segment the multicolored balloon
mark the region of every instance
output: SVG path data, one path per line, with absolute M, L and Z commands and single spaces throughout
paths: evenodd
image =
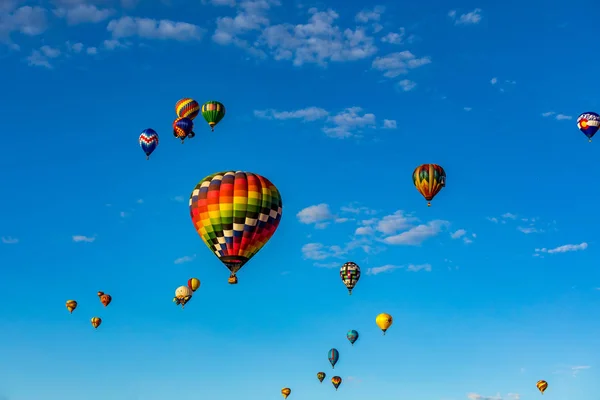
M 188 118 L 192 120 L 198 116 L 200 109 L 199 103 L 195 100 L 190 98 L 183 98 L 176 103 L 175 108 L 176 113 L 179 118 Z
M 193 290 L 186 286 L 181 286 L 176 289 L 174 299 L 173 297 L 173 302 L 177 305 L 181 305 L 183 310 L 188 301 L 190 301 L 193 295 Z
M 545 391 L 548 387 L 548 383 L 544 380 L 539 380 L 536 384 L 536 385 L 538 389 L 542 394 L 543 395 Z
M 431 200 L 445 187 L 446 179 L 446 174 L 443 168 L 436 164 L 423 164 L 416 168 L 413 173 L 413 182 L 418 191 L 428 202 L 428 206 L 431 206 Z
M 284 399 L 288 399 L 287 398 L 291 393 L 291 389 L 289 388 L 283 388 L 281 391 L 282 396 L 283 394 Z
M 326 377 L 326 373 L 322 372 L 318 372 L 317 375 L 317 379 L 322 383 L 323 381 Z
M 173 133 L 175 137 L 181 139 L 182 143 L 184 142 L 185 138 L 189 137 L 191 138 L 195 136 L 195 133 L 193 133 L 193 129 L 194 125 L 192 120 L 188 118 L 177 118 L 173 123 Z
M 77 301 L 73 300 L 67 300 L 66 303 L 66 307 L 71 314 L 76 309 L 78 304 Z
M 352 345 L 357 341 L 359 337 L 359 333 L 355 330 L 351 330 L 347 332 L 347 339 L 349 340 Z
M 594 112 L 585 112 L 580 115 L 577 120 L 577 125 L 580 130 L 588 137 L 588 141 L 592 143 L 592 137 L 597 133 L 600 128 L 600 115 Z
M 391 315 L 384 313 L 380 313 L 376 318 L 376 323 L 381 330 L 382 330 L 384 335 L 385 335 L 386 331 L 390 328 L 393 323 L 393 319 Z
M 332 377 L 331 381 L 336 390 L 337 391 L 339 387 L 342 382 L 342 378 L 338 376 L 333 376 L 335 377 Z
M 156 131 L 150 128 L 143 130 L 139 137 L 139 142 L 140 146 L 146 155 L 148 161 L 150 156 L 159 144 L 159 137 Z
M 199 182 L 191 193 L 189 201 L 190 215 L 195 229 L 205 244 L 230 271 L 229 284 L 237 284 L 236 274 L 253 256 L 257 254 L 273 235 L 279 225 L 282 215 L 282 200 L 278 189 L 267 179 L 257 174 L 239 171 L 228 171 L 213 174 L 206 177 Z
M 340 268 L 340 276 L 344 284 L 347 288 L 350 296 L 353 289 L 359 281 L 361 274 L 360 267 L 353 262 L 347 262 Z
M 99 291 L 97 294 L 102 304 L 106 307 L 111 303 L 112 299 L 112 298 L 109 294 L 105 294 L 104 292 Z
M 331 363 L 333 370 L 335 366 L 339 359 L 339 353 L 337 349 L 333 348 L 328 352 L 328 356 L 329 362 Z
M 187 284 L 190 289 L 194 292 L 199 288 L 201 283 L 199 279 L 195 278 L 192 278 L 188 280 Z
M 202 115 L 214 133 L 214 128 L 224 117 L 226 113 L 225 106 L 221 103 L 217 101 L 208 101 L 202 105 Z
M 95 329 L 96 329 L 101 325 L 102 321 L 102 319 L 98 317 L 95 317 L 91 318 L 91 323 L 94 328 Z

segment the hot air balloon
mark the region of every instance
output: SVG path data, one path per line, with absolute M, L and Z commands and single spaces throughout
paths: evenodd
M 101 325 L 102 321 L 102 319 L 98 317 L 93 317 L 92 319 L 91 317 L 91 322 L 92 326 L 96 329 Z
M 284 399 L 288 399 L 287 398 L 291 393 L 291 389 L 289 388 L 283 388 L 281 391 L 282 396 L 283 394 Z
M 71 313 L 76 309 L 78 304 L 77 301 L 73 300 L 67 300 L 66 303 L 66 307 L 70 313 Z
M 347 262 L 340 268 L 340 276 L 343 282 L 347 288 L 350 296 L 353 289 L 359 280 L 361 275 L 360 267 L 353 262 Z
M 318 372 L 317 375 L 317 379 L 322 383 L 326 376 L 326 373 L 322 372 Z
M 592 143 L 592 138 L 600 128 L 600 115 L 594 112 L 585 112 L 580 115 L 577 120 L 577 125 L 580 130 L 588 137 L 588 141 Z
M 139 137 L 139 142 L 140 146 L 146 155 L 148 161 L 150 156 L 159 144 L 159 138 L 157 132 L 152 129 L 148 128 L 143 130 Z
M 332 377 L 331 381 L 337 392 L 338 388 L 342 382 L 342 378 L 338 376 L 333 376 L 335 377 Z
M 186 137 L 189 137 L 193 130 L 194 125 L 192 120 L 188 118 L 176 118 L 173 123 L 173 133 L 175 137 L 181 139 L 182 143 L 183 143 Z
M 413 173 L 413 183 L 419 192 L 428 202 L 428 206 L 431 206 L 431 201 L 440 191 L 445 186 L 446 178 L 446 174 L 443 168 L 436 164 L 423 164 L 415 169 Z
M 339 353 L 337 349 L 333 348 L 328 352 L 328 359 L 332 366 L 332 368 L 334 368 L 339 359 Z
M 359 333 L 355 330 L 351 330 L 347 332 L 347 338 L 350 342 L 353 345 L 359 337 Z
M 193 120 L 198 116 L 200 109 L 199 103 L 195 100 L 190 98 L 183 98 L 176 103 L 175 108 L 176 113 L 179 118 L 190 118 L 188 119 Z
M 382 330 L 384 335 L 385 335 L 386 331 L 390 328 L 393 323 L 393 319 L 391 315 L 384 313 L 380 313 L 376 318 L 376 323 L 381 330 Z
M 538 389 L 542 394 L 543 395 L 548 386 L 548 383 L 544 380 L 539 380 L 536 385 Z
M 214 127 L 222 120 L 225 115 L 226 111 L 225 106 L 221 103 L 217 101 L 208 101 L 202 105 L 202 115 L 211 128 L 214 133 Z
M 181 305 L 183 310 L 183 307 L 184 309 L 186 303 L 191 299 L 193 295 L 193 291 L 187 286 L 181 286 L 176 289 L 174 299 L 173 297 L 173 302 L 177 305 Z
M 197 232 L 206 245 L 230 271 L 229 284 L 237 284 L 236 273 L 263 247 L 276 231 L 282 216 L 282 201 L 278 189 L 267 179 L 254 173 L 238 171 L 228 171 L 209 175 L 198 183 L 191 194 L 189 201 L 191 219 Z
M 190 289 L 194 292 L 200 287 L 200 280 L 196 278 L 193 278 L 189 279 L 187 284 Z
M 99 291 L 97 294 L 100 299 L 101 302 L 104 306 L 105 307 L 109 305 L 112 300 L 112 298 L 110 295 L 106 294 L 103 292 Z

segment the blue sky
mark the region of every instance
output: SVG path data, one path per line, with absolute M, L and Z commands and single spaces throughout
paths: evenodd
M 593 0 L 569 2 L 422 1 L 410 3 L 231 1 L 4 1 L 0 7 L 0 51 L 3 116 L 0 120 L 0 165 L 5 172 L 0 200 L 0 399 L 5 400 L 162 400 L 175 397 L 229 399 L 279 399 L 281 387 L 293 388 L 289 400 L 343 398 L 347 400 L 526 400 L 540 398 L 534 384 L 541 378 L 550 382 L 544 399 L 595 400 L 600 389 L 598 367 L 600 291 L 596 229 L 600 222 L 596 204 L 600 191 L 594 175 L 600 149 L 575 128 L 578 113 L 599 110 L 598 58 L 590 45 L 599 34 L 599 26 L 581 18 L 600 11 Z M 197 182 L 210 173 L 233 168 L 266 175 L 281 190 L 284 206 L 282 223 L 271 241 L 240 273 L 238 286 L 227 285 L 228 272 L 201 242 L 190 221 L 186 199 Z M 182 145 L 170 134 L 176 100 L 189 96 L 201 101 L 220 100 L 229 112 L 213 133 L 198 120 L 195 137 Z M 412 185 L 411 173 L 418 164 L 439 163 L 447 170 L 447 186 L 429 207 Z M 170 302 L 175 288 L 196 275 L 203 285 L 183 312 Z M 338 267 L 349 259 L 360 264 L 364 273 L 351 298 L 339 279 Z M 148 162 L 136 141 L 144 128 L 155 128 L 162 141 Z M 384 338 L 375 324 L 376 314 L 390 312 L 396 321 Z M 338 347 L 341 359 L 333 372 L 328 364 L 327 351 Z M 95 293 L 100 290 L 113 295 L 113 303 L 104 310 Z M 329 380 L 334 372 L 345 380 L 336 394 Z M 350 328 L 361 335 L 353 348 L 344 337 Z M 63 302 L 76 298 L 80 307 L 70 316 Z M 88 320 L 100 316 L 104 324 L 95 332 Z M 329 375 L 321 386 L 315 376 L 319 370 Z

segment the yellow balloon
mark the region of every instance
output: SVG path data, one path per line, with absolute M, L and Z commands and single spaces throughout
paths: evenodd
M 287 398 L 291 393 L 291 389 L 289 388 L 284 388 L 281 390 L 282 396 L 283 394 L 284 399 L 288 399 Z
M 73 300 L 68 300 L 66 303 L 66 307 L 71 314 L 75 309 L 76 309 L 78 304 L 77 301 Z
M 380 313 L 376 318 L 376 323 L 381 330 L 382 330 L 384 335 L 385 335 L 386 331 L 390 328 L 393 323 L 393 318 L 391 315 L 384 313 Z

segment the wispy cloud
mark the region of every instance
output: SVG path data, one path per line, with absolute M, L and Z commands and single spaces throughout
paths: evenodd
M 480 8 L 476 8 L 469 12 L 459 15 L 456 10 L 449 11 L 448 16 L 453 20 L 455 25 L 471 25 L 478 24 L 482 19 L 482 11 Z
M 553 111 L 549 111 L 541 114 L 544 118 L 552 117 L 557 120 L 572 120 L 572 116 L 566 115 L 561 113 L 557 113 Z
M 180 257 L 174 260 L 174 264 L 181 264 L 193 261 L 196 257 L 195 253 L 194 255 L 190 256 L 186 256 Z
M 475 393 L 470 393 L 466 395 L 469 400 L 503 400 L 501 395 L 499 393 L 495 396 L 485 396 Z
M 345 217 L 333 214 L 330 209 L 329 205 L 322 202 L 321 204 L 310 206 L 303 209 L 295 215 L 302 224 L 313 225 L 318 229 L 324 229 L 332 222 L 339 223 L 343 223 L 351 220 L 352 218 Z
M 185 197 L 183 196 L 175 196 L 171 199 L 174 201 L 179 202 L 183 202 L 185 201 Z
M 85 242 L 90 243 L 95 241 L 96 240 L 96 236 L 95 235 L 90 237 L 83 235 L 73 235 L 72 238 L 73 242 Z
M 2 243 L 7 244 L 15 244 L 19 243 L 19 239 L 15 237 L 9 236 L 2 236 L 1 239 Z
M 589 243 L 583 242 L 579 244 L 570 244 L 564 245 L 549 249 L 547 248 L 536 248 L 534 253 L 544 253 L 551 254 L 562 253 L 587 250 Z
M 417 265 L 413 264 L 405 265 L 394 265 L 388 264 L 380 267 L 368 268 L 367 275 L 377 275 L 383 273 L 387 273 L 392 272 L 399 269 L 403 269 L 410 272 L 414 272 L 423 271 L 429 272 L 433 269 L 430 264 L 421 264 Z

